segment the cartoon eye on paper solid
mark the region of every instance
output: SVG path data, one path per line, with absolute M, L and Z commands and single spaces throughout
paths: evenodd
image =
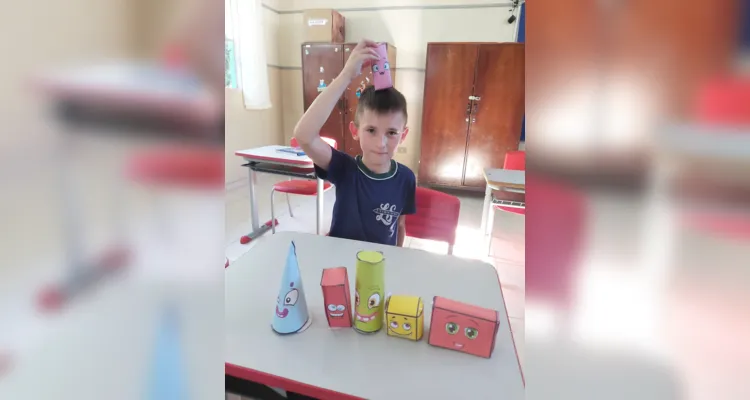
M 372 309 L 380 305 L 380 296 L 378 293 L 374 293 L 369 297 L 368 304 L 368 309 Z
M 298 300 L 299 296 L 299 292 L 297 289 L 293 289 L 287 292 L 282 302 L 280 297 L 277 299 L 276 316 L 280 318 L 286 318 L 289 313 L 289 307 L 294 307 Z M 294 287 L 294 282 L 290 283 L 290 287 Z

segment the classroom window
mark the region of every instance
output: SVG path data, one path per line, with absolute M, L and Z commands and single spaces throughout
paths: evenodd
M 225 85 L 227 88 L 238 89 L 237 76 L 237 65 L 236 61 L 234 41 L 232 39 L 226 38 L 225 43 Z

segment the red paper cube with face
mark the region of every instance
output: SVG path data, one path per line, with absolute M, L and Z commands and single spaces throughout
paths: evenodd
M 441 297 L 435 296 L 433 300 L 433 305 L 428 343 L 434 346 L 459 351 L 486 358 L 490 358 L 494 348 L 495 340 L 499 326 L 498 315 L 497 311 L 463 303 Z
M 373 83 L 376 90 L 386 89 L 392 87 L 393 87 L 390 68 L 390 64 L 388 60 L 387 47 L 386 43 L 379 43 L 376 50 L 380 58 L 372 62 Z
M 325 314 L 330 327 L 335 328 L 344 328 L 352 326 L 351 301 L 348 276 L 346 267 L 337 267 L 323 270 L 321 282 L 325 309 Z

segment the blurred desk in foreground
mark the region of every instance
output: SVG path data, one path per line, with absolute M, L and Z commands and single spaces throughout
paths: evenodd
M 115 218 L 115 242 L 118 248 L 114 252 L 92 262 L 85 256 L 81 230 L 80 194 L 75 190 L 76 180 L 69 168 L 74 160 L 75 136 L 84 132 L 96 136 L 126 138 L 143 137 L 168 140 L 172 144 L 210 145 L 219 157 L 214 158 L 220 164 L 223 153 L 223 104 L 218 104 L 196 78 L 181 69 L 169 69 L 157 64 L 129 62 L 111 62 L 97 65 L 57 70 L 40 76 L 33 83 L 52 104 L 55 115 L 63 127 L 58 144 L 62 146 L 56 155 L 60 163 L 59 180 L 61 185 L 63 222 L 70 271 L 60 284 L 52 287 L 43 293 L 40 300 L 43 309 L 57 308 L 106 277 L 127 259 L 128 246 L 124 241 L 124 222 L 121 217 Z M 113 213 L 122 215 L 124 206 L 112 205 Z M 173 169 L 185 169 L 185 164 L 168 166 Z M 170 154 L 168 150 L 164 155 L 166 160 Z M 117 199 L 124 197 L 120 194 L 113 197 Z M 162 168 L 159 176 L 166 175 Z
M 173 137 L 186 137 L 197 139 L 223 141 L 223 103 L 218 103 L 195 77 L 182 70 L 171 70 L 151 63 L 111 63 L 53 72 L 42 76 L 33 82 L 53 101 L 60 119 L 73 126 L 90 125 L 108 129 L 126 129 L 128 133 L 169 134 Z
M 223 390 L 221 337 L 223 314 L 213 311 L 221 307 L 222 297 L 193 285 L 171 290 L 167 293 L 157 285 L 125 278 L 96 291 L 67 309 L 56 318 L 47 320 L 43 337 L 29 332 L 36 342 L 27 345 L 25 351 L 14 354 L 13 363 L 0 379 L 0 399 L 59 399 L 98 400 L 104 398 L 116 400 L 189 398 L 200 399 L 217 398 Z M 168 396 L 172 393 L 190 394 L 186 397 Z

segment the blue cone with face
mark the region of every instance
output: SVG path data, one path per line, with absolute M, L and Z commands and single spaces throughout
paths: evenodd
M 297 332 L 304 327 L 308 320 L 309 316 L 296 254 L 296 248 L 293 241 L 290 246 L 279 292 L 276 303 L 272 327 L 277 333 L 284 334 L 288 334 Z

